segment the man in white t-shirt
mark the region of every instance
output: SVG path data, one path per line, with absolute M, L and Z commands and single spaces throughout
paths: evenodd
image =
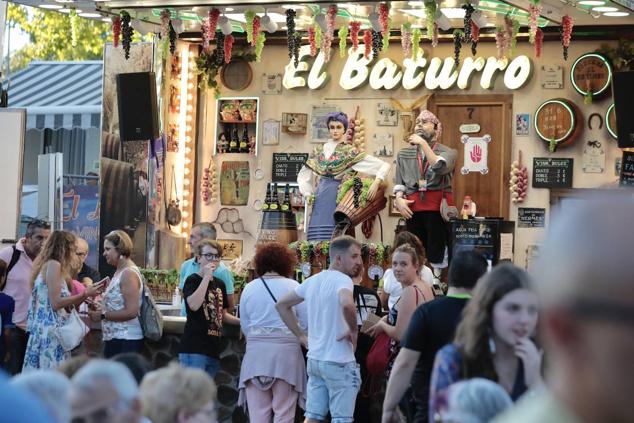
M 330 410 L 332 423 L 344 423 L 353 422 L 355 401 L 360 385 L 360 374 L 354 353 L 357 341 L 357 332 L 356 309 L 353 298 L 353 283 L 351 277 L 358 275 L 362 268 L 361 246 L 353 237 L 343 236 L 332 241 L 330 245 L 330 268 L 309 278 L 297 288 L 279 300 L 276 307 L 283 321 L 308 349 L 308 389 L 305 415 L 308 423 L 323 421 Z M 308 312 L 308 336 L 300 329 L 292 307 L 305 301 Z

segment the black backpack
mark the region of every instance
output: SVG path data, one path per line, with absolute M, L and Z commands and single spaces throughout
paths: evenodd
M 0 292 L 4 290 L 7 280 L 9 273 L 17 263 L 19 260 L 21 252 L 13 245 L 13 251 L 12 256 L 7 268 L 4 272 L 0 274 Z

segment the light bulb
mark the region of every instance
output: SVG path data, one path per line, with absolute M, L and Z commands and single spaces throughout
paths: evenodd
M 189 154 L 187 155 L 191 154 L 192 150 L 190 147 L 186 147 L 185 150 L 186 154 Z
M 188 200 L 184 200 L 183 202 L 183 206 L 186 207 L 190 206 L 189 205 L 189 201 Z
M 191 104 L 187 106 L 187 110 L 188 112 L 192 112 L 193 111 L 193 107 Z
M 192 129 L 191 125 L 187 125 L 186 127 L 186 131 L 189 132 L 193 131 L 192 130 Z M 189 120 L 191 120 L 190 118 Z
M 187 228 L 188 226 L 188 222 L 184 221 L 183 220 L 182 226 L 183 228 Z
M 182 218 L 187 218 L 189 217 L 189 213 L 187 211 L 183 211 L 182 216 L 184 217 Z
M 185 178 L 183 182 L 186 186 L 190 185 L 190 180 L 187 178 Z
M 188 89 L 191 90 L 194 88 L 193 82 L 192 84 L 191 81 L 188 85 Z
M 187 96 L 187 100 L 190 101 L 193 99 L 193 94 L 189 93 Z
M 185 168 L 184 170 L 184 174 L 187 175 L 189 175 L 190 171 L 190 170 L 189 168 Z

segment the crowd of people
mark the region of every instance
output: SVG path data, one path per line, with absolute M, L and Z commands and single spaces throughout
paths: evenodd
M 361 285 L 364 268 L 360 242 L 346 235 L 330 242 L 329 267 L 299 283 L 292 279 L 298 258 L 285 244 L 258 244 L 253 261 L 256 277 L 245 286 L 238 305 L 234 303 L 232 278 L 222 263 L 222 247 L 215 240 L 215 228 L 207 222 L 195 226 L 190 240 L 194 257 L 183 264 L 181 271 L 185 325 L 176 361 L 154 371 L 141 354 L 144 334 L 138 318 L 144 280 L 131 258 L 132 242 L 124 231 L 113 231 L 104 238 L 104 257 L 116 269 L 111 281 L 85 269 L 86 244 L 67 231 L 52 231 L 44 222 L 34 221 L 18 244 L 0 251 L 3 354 L 2 364 L 13 377 L 0 376 L 0 404 L 11 404 L 0 417 L 0 422 L 217 422 L 216 378 L 219 368 L 224 324 L 240 326 L 246 345 L 238 383 L 239 401 L 252 423 L 293 422 L 301 418 L 296 411 L 302 409 L 306 422 L 447 422 L 457 423 L 546 421 L 575 422 L 634 421 L 634 414 L 628 400 L 632 391 L 634 342 L 631 333 L 634 312 L 631 253 L 634 249 L 634 225 L 630 225 L 634 201 L 631 195 L 615 194 L 607 198 L 588 200 L 553 221 L 534 275 L 507 262 L 489 269 L 487 260 L 476 251 L 462 251 L 451 256 L 445 296 L 436 294 L 420 241 L 412 233 L 399 233 L 391 257 L 391 268 L 384 279 L 389 288 L 377 291 Z M 104 345 L 103 358 L 74 355 L 56 338 L 56 328 L 69 317 L 68 310 L 86 302 L 91 320 L 101 321 Z

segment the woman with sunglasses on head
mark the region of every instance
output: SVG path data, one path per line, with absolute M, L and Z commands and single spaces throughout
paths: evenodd
M 133 243 L 129 235 L 122 230 L 114 230 L 105 236 L 103 254 L 108 264 L 115 267 L 115 272 L 105 291 L 101 303 L 91 303 L 92 310 L 88 311 L 92 321 L 101 321 L 104 346 L 104 358 L 110 358 L 120 353 L 131 352 L 140 352 L 143 345 L 143 331 L 138 317 L 142 299 L 141 294 L 143 290 L 143 278 L 138 268 L 131 258 Z
M 200 265 L 199 273 L 194 273 L 185 280 L 183 291 L 186 313 L 186 322 L 180 345 L 179 358 L 180 364 L 186 367 L 192 367 L 204 369 L 213 379 L 220 369 L 220 338 L 222 334 L 222 327 L 224 323 L 239 325 L 241 320 L 227 312 L 229 307 L 225 283 L 212 275 L 221 260 L 222 247 L 217 241 L 209 239 L 203 239 L 194 246 L 195 254 Z
M 464 310 L 462 320 L 457 328 L 454 342 L 445 346 L 436 354 L 430 387 L 430 397 L 429 422 L 433 421 L 442 410 L 444 401 L 448 387 L 457 381 L 479 377 L 491 380 L 501 385 L 514 402 L 528 390 L 538 388 L 543 384 L 541 373 L 542 354 L 532 339 L 535 334 L 538 318 L 538 300 L 530 277 L 527 272 L 510 264 L 499 264 L 478 283 L 471 299 Z

